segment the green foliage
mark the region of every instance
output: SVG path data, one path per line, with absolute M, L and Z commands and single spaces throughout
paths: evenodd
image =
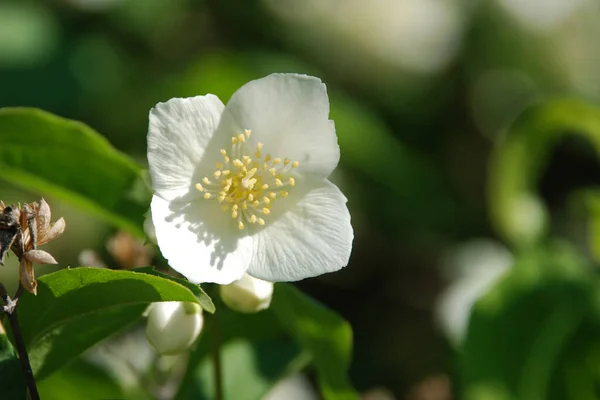
M 146 304 L 135 304 L 112 308 L 102 311 L 77 316 L 53 328 L 33 342 L 29 350 L 31 366 L 38 381 L 44 380 L 71 361 L 75 359 L 92 346 L 113 335 L 124 330 L 139 321 L 147 306 Z
M 316 367 L 323 397 L 328 400 L 358 399 L 358 395 L 354 390 L 348 379 L 348 373 L 352 352 L 352 331 L 350 325 L 337 314 L 317 302 L 289 284 L 276 284 L 271 306 L 282 327 L 298 344 L 302 348 L 310 354 Z
M 205 329 L 196 349 L 191 352 L 187 370 L 175 399 L 180 400 L 213 399 L 214 395 L 212 368 L 211 349 L 216 334 L 222 345 L 225 383 L 224 390 L 226 398 L 237 399 L 239 395 L 249 399 L 260 400 L 268 388 L 273 386 L 282 378 L 305 367 L 311 360 L 309 355 L 285 336 L 278 323 L 276 317 L 271 309 L 254 314 L 244 314 L 233 311 L 222 305 L 214 316 L 207 316 Z M 232 373 L 237 376 L 233 381 L 226 375 Z M 236 383 L 243 380 L 244 384 L 243 389 Z M 240 376 L 244 372 L 244 377 Z
M 189 289 L 197 298 L 199 303 L 204 311 L 206 311 L 212 314 L 215 312 L 215 307 L 211 299 L 204 291 L 199 284 L 195 284 L 185 279 L 181 278 L 174 277 L 170 275 L 162 273 L 154 268 L 152 267 L 144 267 L 140 268 L 137 268 L 132 271 L 142 273 L 153 275 L 176 282 L 185 287 Z
M 21 366 L 14 349 L 5 333 L 0 333 L 0 386 L 3 399 L 10 400 L 21 400 L 25 398 L 26 390 L 26 384 Z
M 124 394 L 121 388 L 109 374 L 101 368 L 87 362 L 78 359 L 77 361 L 59 371 L 51 377 L 41 382 L 38 386 L 40 397 L 45 400 L 72 400 L 87 399 L 91 400 L 110 399 L 125 399 Z
M 593 105 L 578 100 L 558 99 L 536 105 L 523 112 L 506 133 L 492 155 L 489 180 L 489 194 L 490 208 L 496 229 L 517 248 L 529 247 L 537 244 L 546 236 L 549 219 L 546 207 L 537 193 L 537 184 L 547 164 L 551 152 L 559 139 L 568 134 L 577 134 L 588 140 L 600 153 L 600 109 Z
M 0 178 L 20 187 L 45 193 L 80 206 L 100 217 L 105 219 L 142 237 L 143 213 L 147 211 L 149 195 L 142 177 L 142 170 L 127 157 L 113 148 L 107 140 L 87 126 L 81 123 L 61 118 L 41 110 L 22 108 L 0 108 Z
M 352 348 L 352 334 L 350 326 L 340 316 L 288 284 L 277 283 L 270 309 L 254 314 L 241 314 L 220 306 L 214 318 L 218 318 L 220 339 L 224 344 L 225 398 L 257 400 L 281 379 L 313 362 L 315 366 L 324 399 L 354 399 L 358 398 L 347 377 Z M 215 332 L 214 320 L 208 317 L 206 330 L 196 350 L 191 354 L 187 372 L 181 384 L 176 400 L 209 399 L 213 396 L 210 368 L 210 348 Z
M 282 378 L 305 367 L 310 357 L 287 339 L 274 339 L 251 342 L 247 340 L 239 339 L 228 342 L 221 350 L 222 367 L 224 372 L 224 399 L 247 400 L 260 400 Z M 214 373 L 212 360 L 206 356 L 197 368 L 196 373 L 195 385 L 197 389 L 193 398 L 199 400 L 209 400 L 214 398 Z
M 524 253 L 504 279 L 478 301 L 472 315 L 460 362 L 460 377 L 464 400 L 513 400 L 572 399 L 582 400 L 598 398 L 593 383 L 599 379 L 600 347 L 600 282 L 588 263 L 583 260 L 569 247 L 554 243 L 550 246 Z
M 66 269 L 43 276 L 38 281 L 38 295 L 24 294 L 19 303 L 18 313 L 24 340 L 30 351 L 34 372 L 43 378 L 50 374 L 94 344 L 132 324 L 140 318 L 148 303 L 162 301 L 188 301 L 200 304 L 198 297 L 187 288 L 173 281 L 145 273 L 81 267 L 74 269 Z

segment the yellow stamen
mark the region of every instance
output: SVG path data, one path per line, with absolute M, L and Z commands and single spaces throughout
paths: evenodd
M 299 161 L 292 161 L 288 158 L 274 158 L 269 154 L 263 157 L 262 152 L 264 145 L 261 141 L 257 143 L 254 152 L 242 145 L 252 134 L 251 130 L 246 129 L 241 133 L 231 137 L 232 146 L 228 154 L 227 149 L 220 149 L 220 153 L 223 158 L 223 162 L 215 162 L 215 170 L 209 175 L 214 177 L 214 181 L 209 180 L 208 176 L 204 177 L 200 183 L 195 184 L 195 189 L 203 193 L 203 198 L 209 200 L 216 199 L 221 205 L 221 209 L 230 214 L 232 219 L 237 220 L 238 229 L 242 231 L 245 227 L 245 223 L 265 225 L 266 221 L 256 215 L 271 215 L 271 207 L 278 196 L 287 197 L 289 192 L 282 190 L 278 192 L 268 190 L 274 187 L 295 186 L 298 176 L 291 177 L 290 168 L 295 168 L 299 165 Z M 230 159 L 230 154 L 234 154 L 236 158 Z M 276 166 L 283 164 L 281 168 Z

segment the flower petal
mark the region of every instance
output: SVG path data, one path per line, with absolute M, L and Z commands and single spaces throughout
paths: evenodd
M 228 214 L 219 209 L 218 202 L 208 202 L 201 198 L 195 202 L 187 203 L 169 202 L 155 195 L 152 200 L 151 207 L 152 217 L 155 228 L 157 242 L 163 255 L 168 261 L 170 266 L 194 283 L 211 282 L 222 284 L 228 284 L 242 277 L 247 268 L 253 253 L 253 237 L 240 235 L 235 229 Z
M 23 256 L 26 260 L 32 263 L 37 264 L 57 264 L 57 262 L 52 255 L 47 252 L 43 250 L 28 250 Z
M 37 283 L 32 262 L 23 257 L 20 262 L 19 266 L 20 274 L 20 280 L 23 287 L 29 292 L 35 295 L 37 294 Z
M 193 190 L 193 179 L 194 173 L 215 130 L 219 123 L 224 106 L 217 96 L 210 95 L 188 98 L 175 98 L 163 103 L 159 103 L 150 111 L 148 139 L 148 159 L 153 188 L 156 194 L 168 200 L 183 196 Z
M 218 134 L 230 137 L 243 132 L 246 128 L 252 130 L 251 146 L 255 146 L 259 141 L 265 144 L 264 151 L 274 157 L 287 158 L 300 162 L 299 173 L 316 174 L 326 179 L 339 162 L 340 152 L 333 122 L 329 120 L 329 102 L 325 85 L 317 78 L 304 75 L 290 74 L 273 74 L 264 78 L 249 82 L 233 94 L 224 111 Z
M 37 230 L 38 238 L 42 236 L 48 230 L 50 226 L 51 216 L 51 209 L 43 197 L 40 202 L 39 208 L 38 208 L 36 217 L 37 221 Z
M 338 188 L 329 181 L 324 181 L 321 185 L 307 193 L 302 199 L 264 229 L 255 235 L 255 253 L 248 270 L 249 275 L 270 281 L 294 281 L 338 270 L 347 265 L 352 247 L 353 231 L 350 221 L 350 215 L 346 205 L 347 200 Z

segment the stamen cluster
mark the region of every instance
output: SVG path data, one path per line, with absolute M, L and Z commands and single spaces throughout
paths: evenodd
M 231 218 L 237 221 L 239 230 L 245 229 L 245 223 L 265 225 L 265 217 L 269 215 L 274 201 L 279 197 L 287 197 L 289 193 L 284 189 L 295 186 L 297 175 L 294 170 L 299 166 L 299 162 L 288 159 L 274 158 L 269 154 L 263 155 L 262 151 L 264 144 L 259 142 L 252 152 L 247 141 L 251 135 L 251 130 L 246 129 L 244 133 L 231 138 L 232 145 L 229 152 L 225 149 L 219 150 L 224 162 L 216 162 L 216 168 L 211 177 L 204 177 L 201 182 L 195 185 L 196 189 L 203 193 L 203 198 L 207 200 L 215 199 L 222 204 L 222 209 L 226 212 L 231 213 Z

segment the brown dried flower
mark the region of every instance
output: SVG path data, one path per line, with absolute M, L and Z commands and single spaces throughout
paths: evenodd
M 128 233 L 123 231 L 119 231 L 107 241 L 106 247 L 108 251 L 115 259 L 121 268 L 128 269 L 150 265 L 153 256 L 153 252 L 151 248 L 147 246 L 140 240 Z
M 47 202 L 42 198 L 39 204 L 35 202 L 18 207 L 14 205 L 7 207 L 0 200 L 0 265 L 6 251 L 10 248 L 20 261 L 20 278 L 22 286 L 31 293 L 36 294 L 37 284 L 34 272 L 33 264 L 56 264 L 54 257 L 45 251 L 37 249 L 38 246 L 45 244 L 58 237 L 65 231 L 65 220 L 61 218 L 51 225 L 51 211 Z

